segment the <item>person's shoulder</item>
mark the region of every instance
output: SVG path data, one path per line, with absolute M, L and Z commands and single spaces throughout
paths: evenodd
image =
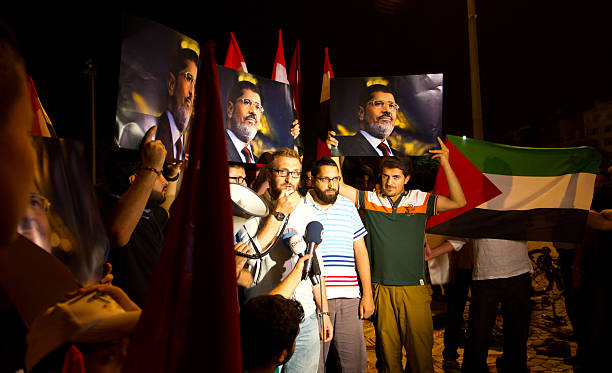
M 355 208 L 353 201 L 341 195 L 339 195 L 337 196 L 336 205 L 337 203 L 339 207 L 348 208 Z M 359 191 L 357 192 L 361 192 L 363 191 Z
M 401 203 L 406 203 L 416 205 L 421 205 L 427 202 L 430 197 L 435 195 L 428 192 L 425 192 L 418 189 L 413 189 L 405 192 L 405 195 L 401 197 L 402 199 Z

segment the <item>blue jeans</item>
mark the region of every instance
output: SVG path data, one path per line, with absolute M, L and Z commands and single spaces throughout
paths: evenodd
M 311 315 L 306 317 L 304 321 L 300 324 L 300 330 L 296 340 L 295 350 L 293 355 L 289 361 L 282 368 L 282 373 L 317 373 L 320 354 L 321 344 L 319 336 L 319 327 L 316 312 Z

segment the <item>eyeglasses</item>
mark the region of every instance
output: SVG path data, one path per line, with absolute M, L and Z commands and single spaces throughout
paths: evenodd
M 229 179 L 231 183 L 241 184 L 247 179 L 244 177 L 238 176 L 236 177 L 229 177 Z
M 48 212 L 51 205 L 50 201 L 46 198 L 42 196 L 37 193 L 30 193 L 30 206 L 35 207 L 37 207 L 46 212 Z
M 341 177 L 339 176 L 331 178 L 327 177 L 316 177 L 317 180 L 323 183 L 325 183 L 329 184 L 330 182 L 337 183 L 341 180 Z
M 261 113 L 265 112 L 263 106 L 259 103 L 247 98 L 242 98 L 235 101 L 241 103 L 244 105 L 252 106 L 258 111 Z
M 178 73 L 177 76 L 181 76 L 182 75 L 186 81 L 188 83 L 193 86 L 195 83 L 195 79 L 193 75 L 191 73 L 187 72 L 180 72 L 182 73 Z
M 285 169 L 272 169 L 272 171 L 276 173 L 278 176 L 282 177 L 286 177 L 290 174 L 292 178 L 296 179 L 300 178 L 300 177 L 302 173 L 301 171 L 289 171 Z
M 367 105 L 371 105 L 377 107 L 382 107 L 387 106 L 392 110 L 396 111 L 399 109 L 399 105 L 392 101 L 387 101 L 387 102 L 380 100 L 374 100 L 376 101 L 371 101 L 367 103 Z

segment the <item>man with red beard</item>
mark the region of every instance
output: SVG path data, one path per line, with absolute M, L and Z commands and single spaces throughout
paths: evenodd
M 305 197 L 305 203 L 316 211 L 315 220 L 321 222 L 324 228 L 323 240 L 317 249 L 323 260 L 330 317 L 335 333 L 332 341 L 337 352 L 338 362 L 343 372 L 366 372 L 367 359 L 362 320 L 371 316 L 374 310 L 370 277 L 370 265 L 364 237 L 367 233 L 354 204 L 351 200 L 339 195 L 340 173 L 335 161 L 329 158 L 318 159 L 312 168 L 313 187 Z M 331 343 L 324 343 L 320 363 L 319 372 L 323 372 Z M 359 281 L 363 290 L 360 292 Z
M 394 129 L 397 117 L 397 112 L 399 108 L 397 101 L 399 97 L 394 91 L 385 85 L 377 84 L 373 84 L 366 88 L 359 99 L 358 114 L 362 129 L 353 136 L 337 136 L 333 130 L 328 133 L 327 143 L 332 146 L 337 147 L 338 153 L 333 155 L 366 156 L 399 156 L 404 154 L 399 150 L 391 148 L 387 138 L 390 136 Z
M 269 252 L 262 259 L 250 260 L 249 264 L 253 274 L 253 285 L 247 289 L 247 300 L 272 291 L 290 274 L 300 258 L 284 245 L 284 241 L 296 235 L 304 236 L 307 224 L 314 220 L 314 210 L 306 204 L 297 191 L 302 169 L 301 159 L 297 152 L 291 149 L 281 148 L 273 153 L 273 159 L 266 169 L 269 188 L 262 196 L 272 213 L 266 218 L 262 219 L 256 239 L 263 250 Z M 304 309 L 305 319 L 300 325 L 300 330 L 296 341 L 295 352 L 291 359 L 283 365 L 283 372 L 310 373 L 317 372 L 321 346 L 320 339 L 327 343 L 332 338 L 333 329 L 329 314 L 324 278 L 315 287 L 307 277 L 296 286 L 291 298 L 298 300 Z M 319 322 L 322 323 L 322 333 L 319 332 Z M 284 239 L 278 239 L 281 235 Z

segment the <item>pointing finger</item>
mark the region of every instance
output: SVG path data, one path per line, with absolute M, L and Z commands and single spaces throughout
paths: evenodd
M 143 144 L 150 142 L 155 134 L 157 129 L 157 126 L 153 126 L 147 131 L 143 139 Z

